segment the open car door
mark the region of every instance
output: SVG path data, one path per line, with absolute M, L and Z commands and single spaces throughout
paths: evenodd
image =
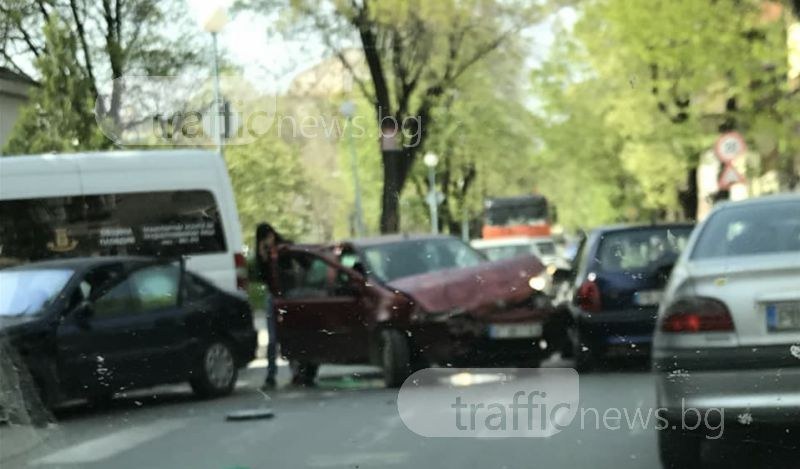
M 364 294 L 364 282 L 360 275 L 317 253 L 292 247 L 279 250 L 273 278 L 276 285 L 270 286 L 274 296 L 274 303 L 281 354 L 288 359 L 308 363 L 367 363 L 369 356 L 367 315 L 371 306 Z

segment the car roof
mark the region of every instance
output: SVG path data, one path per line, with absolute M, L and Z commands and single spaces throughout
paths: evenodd
M 518 236 L 512 236 L 514 237 L 509 237 L 485 239 L 476 239 L 471 241 L 471 243 L 474 247 L 481 248 L 487 247 L 508 246 L 529 245 L 544 242 L 553 242 L 553 237 L 540 237 Z
M 728 201 L 718 204 L 715 208 L 715 210 L 723 210 L 727 208 L 755 206 L 786 202 L 795 201 L 800 201 L 800 192 L 795 192 L 793 193 L 781 193 L 762 196 L 736 201 Z
M 375 246 L 405 242 L 449 239 L 456 239 L 455 237 L 447 235 L 423 234 L 393 234 L 355 239 L 345 241 L 345 243 L 353 246 L 357 248 L 361 248 Z
M 84 271 L 96 267 L 115 263 L 134 264 L 143 264 L 155 261 L 157 258 L 141 256 L 98 256 L 94 257 L 86 257 L 66 258 L 38 261 L 17 265 L 3 269 L 7 271 L 20 270 L 69 268 L 78 271 Z
M 651 229 L 693 229 L 696 224 L 689 222 L 678 222 L 674 223 L 641 224 L 623 224 L 609 225 L 597 227 L 592 230 L 593 235 L 617 232 L 631 231 Z

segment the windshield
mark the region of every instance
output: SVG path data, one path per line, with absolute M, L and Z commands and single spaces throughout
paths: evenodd
M 463 242 L 453 239 L 429 239 L 399 242 L 363 248 L 363 255 L 369 273 L 386 282 L 405 277 L 455 268 L 471 267 L 477 265 L 485 260 L 480 254 Z
M 519 202 L 515 203 L 503 202 L 498 202 L 492 205 L 488 205 L 486 209 L 486 224 L 494 226 L 524 225 L 529 224 L 539 223 L 548 218 L 547 201 L 543 199 L 533 199 L 527 202 Z
M 673 228 L 669 229 L 654 229 L 613 232 L 602 235 L 597 256 L 597 264 L 599 272 L 614 273 L 648 272 L 668 264 L 674 263 L 686 244 L 691 233 L 691 228 Z
M 478 250 L 485 254 L 488 259 L 494 261 L 528 255 L 532 255 L 532 246 L 523 244 L 521 245 L 495 246 L 478 248 Z
M 800 252 L 800 200 L 761 207 L 739 207 L 724 209 L 710 218 L 699 237 L 692 254 L 692 259 L 701 259 L 783 253 Z
M 48 306 L 63 289 L 73 274 L 72 270 L 61 269 L 57 270 L 42 269 L 22 270 L 0 271 L 0 316 L 18 316 L 38 313 Z

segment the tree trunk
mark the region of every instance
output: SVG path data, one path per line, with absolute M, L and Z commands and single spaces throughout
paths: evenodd
M 687 171 L 686 189 L 679 192 L 678 197 L 682 212 L 683 218 L 686 220 L 696 220 L 697 215 L 698 203 L 697 171 L 697 167 L 691 167 Z
M 401 192 L 413 163 L 415 152 L 413 148 L 409 148 L 402 150 L 382 150 L 383 176 L 382 210 L 380 220 L 380 229 L 381 233 L 394 233 L 399 231 L 400 225 L 400 216 L 399 205 Z

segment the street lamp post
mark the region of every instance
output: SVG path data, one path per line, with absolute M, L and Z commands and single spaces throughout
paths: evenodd
M 341 105 L 340 112 L 344 115 L 347 120 L 348 136 L 348 145 L 351 158 L 351 166 L 354 184 L 354 226 L 355 232 L 358 237 L 364 236 L 365 232 L 362 207 L 361 192 L 357 166 L 357 156 L 353 137 L 352 120 L 355 113 L 355 104 L 348 100 Z
M 197 20 L 205 31 L 211 33 L 213 45 L 214 100 L 212 116 L 214 120 L 214 140 L 219 154 L 223 156 L 223 150 L 222 107 L 220 85 L 218 51 L 217 36 L 229 20 L 227 12 L 227 8 L 230 2 L 223 0 L 202 2 L 195 2 L 194 7 L 197 13 Z
M 428 199 L 431 221 L 431 230 L 433 234 L 439 234 L 438 217 L 438 194 L 436 188 L 436 167 L 438 163 L 438 156 L 432 152 L 428 152 L 423 156 L 423 161 L 428 170 L 428 174 L 429 190 Z

